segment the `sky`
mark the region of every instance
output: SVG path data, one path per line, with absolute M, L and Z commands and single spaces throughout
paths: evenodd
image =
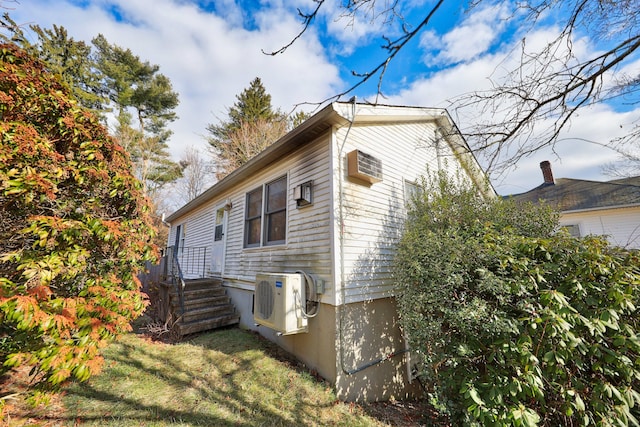
M 385 52 L 380 49 L 385 37 L 395 38 L 400 34 L 364 8 L 354 21 L 341 17 L 340 0 L 327 0 L 310 29 L 282 54 L 273 56 L 264 54 L 286 46 L 300 31 L 303 26 L 297 10 L 310 11 L 316 4 L 309 0 L 0 0 L 0 4 L 19 25 L 37 24 L 42 27 L 63 26 L 72 38 L 88 42 L 100 33 L 111 43 L 129 49 L 143 60 L 160 66 L 160 72 L 170 79 L 181 101 L 176 111 L 180 118 L 171 124 L 170 152 L 175 160 L 180 159 L 186 147 L 193 146 L 204 152 L 207 125 L 226 118 L 227 110 L 255 77 L 259 77 L 272 98 L 272 105 L 288 112 L 300 104 L 321 102 L 347 89 L 356 82 L 351 72 L 367 72 L 383 60 Z M 493 6 L 489 3 L 468 13 L 461 13 L 461 1 L 446 0 L 425 29 L 394 58 L 383 77 L 384 104 L 450 108 L 450 100 L 462 94 L 489 88 L 491 78 L 516 62 L 513 53 L 522 37 L 523 24 L 508 6 Z M 505 173 L 491 177 L 494 188 L 502 195 L 524 192 L 542 184 L 540 161 L 550 160 L 555 178 L 612 180 L 601 172 L 602 165 L 616 160 L 617 153 L 601 145 L 630 128 L 640 116 L 640 105 L 595 104 L 574 117 L 568 130 L 562 134 L 554 148 L 536 152 Z M 527 34 L 528 46 L 540 44 L 558 32 L 552 15 L 544 20 L 545 24 Z M 415 19 L 433 6 L 435 0 L 405 0 L 405 19 Z M 378 79 L 345 96 L 344 101 L 356 94 L 358 100 L 375 101 Z M 574 47 L 578 53 L 598 50 L 596 35 L 583 34 Z M 626 70 L 637 76 L 640 69 L 640 59 L 635 58 Z M 457 126 L 464 130 L 467 122 L 456 118 Z M 390 0 L 377 0 L 380 7 Z M 302 105 L 303 110 L 310 111 L 314 107 Z

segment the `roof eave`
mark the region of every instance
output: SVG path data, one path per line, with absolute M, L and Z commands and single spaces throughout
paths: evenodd
M 337 112 L 333 104 L 329 104 L 319 112 L 279 139 L 262 152 L 209 188 L 201 194 L 168 216 L 165 221 L 169 223 L 215 198 L 245 179 L 257 170 L 278 159 L 308 142 L 335 125 L 342 125 L 349 122 Z
M 332 127 L 348 125 L 351 121 L 361 123 L 400 121 L 424 121 L 426 116 L 427 120 L 434 120 L 440 128 L 447 129 L 447 141 L 471 176 L 472 179 L 486 196 L 495 196 L 496 193 L 449 114 L 445 109 L 438 108 L 383 106 L 388 107 L 391 114 L 380 114 L 380 106 L 373 106 L 373 110 L 367 110 L 367 104 L 357 104 L 354 117 L 353 103 L 334 102 L 328 105 L 259 154 L 215 184 L 200 195 L 177 210 L 166 218 L 166 222 L 170 223 L 191 211 L 216 198 L 258 170 L 283 157 L 287 154 L 312 141 Z
M 577 209 L 566 210 L 562 210 L 561 213 L 565 214 L 578 213 L 605 210 L 624 209 L 629 208 L 640 207 L 639 202 L 634 204 L 615 205 L 609 206 L 603 206 L 587 208 Z

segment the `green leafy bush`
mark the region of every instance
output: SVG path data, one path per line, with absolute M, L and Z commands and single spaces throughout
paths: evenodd
M 640 341 L 637 336 L 638 318 L 636 311 L 640 273 L 638 254 L 609 246 L 603 238 L 575 239 L 557 230 L 557 215 L 544 206 L 518 206 L 507 200 L 482 200 L 473 189 L 456 184 L 445 176 L 439 176 L 428 186 L 411 211 L 398 249 L 395 270 L 399 288 L 398 297 L 401 321 L 415 352 L 422 356 L 424 364 L 423 375 L 437 407 L 448 413 L 455 425 L 493 425 L 500 426 L 637 425 L 640 401 Z
M 72 377 L 83 381 L 100 369 L 99 348 L 109 339 L 130 328 L 130 321 L 141 314 L 146 304 L 136 276 L 143 260 L 154 258 L 154 249 L 149 242 L 153 235 L 147 204 L 132 173 L 128 156 L 109 136 L 97 119 L 70 99 L 69 91 L 39 63 L 11 44 L 1 44 L 0 49 L 0 360 L 0 374 L 22 365 L 31 366 L 37 384 L 53 387 Z

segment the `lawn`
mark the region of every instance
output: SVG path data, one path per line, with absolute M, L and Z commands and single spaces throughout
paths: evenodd
M 236 328 L 230 328 L 196 336 L 177 344 L 169 344 L 150 340 L 146 335 L 126 334 L 104 350 L 105 364 L 103 372 L 84 383 L 74 383 L 66 387 L 61 398 L 56 398 L 49 405 L 24 412 L 24 405 L 11 405 L 4 421 L 10 426 L 32 425 L 49 426 L 314 426 L 334 425 L 355 426 L 380 426 L 388 424 L 368 415 L 363 407 L 338 401 L 330 385 L 314 377 L 287 359 L 277 347 L 253 333 Z

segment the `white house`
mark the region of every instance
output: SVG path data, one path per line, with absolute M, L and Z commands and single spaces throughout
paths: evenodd
M 331 103 L 257 156 L 165 219 L 170 225 L 169 245 L 179 246 L 178 255 L 187 248 L 205 248 L 203 276 L 220 277 L 240 316 L 241 326 L 258 331 L 334 384 L 339 399 L 368 401 L 407 397 L 419 389 L 410 380 L 407 365 L 409 354 L 399 326 L 394 300 L 394 284 L 390 269 L 395 244 L 402 230 L 406 202 L 418 179 L 428 171 L 443 169 L 468 179 L 489 196 L 494 194 L 478 164 L 446 111 L 442 109 L 345 103 Z
M 536 203 L 542 200 L 558 209 L 560 213 L 560 225 L 567 228 L 571 234 L 577 237 L 589 235 L 604 235 L 611 244 L 630 249 L 640 249 L 640 176 L 602 182 L 596 181 L 562 178 L 554 179 L 550 162 L 544 160 L 540 165 L 543 176 L 543 183 L 537 187 L 527 192 L 510 196 L 518 201 L 530 201 Z

